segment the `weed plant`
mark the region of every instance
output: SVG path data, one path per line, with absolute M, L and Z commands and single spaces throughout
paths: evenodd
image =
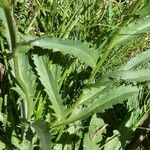
M 149 94 L 150 90 L 150 68 L 149 64 L 150 58 L 149 32 L 150 30 L 150 0 L 136 0 L 130 1 L 122 0 L 75 0 L 15 0 L 11 1 L 5 0 L 1 0 L 0 3 L 0 103 L 0 149 L 43 150 L 97 150 L 101 149 L 105 150 L 136 149 L 150 149 L 149 141 L 150 119 L 150 98 Z

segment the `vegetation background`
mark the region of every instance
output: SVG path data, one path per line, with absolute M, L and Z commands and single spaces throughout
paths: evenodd
M 149 64 L 150 58 L 150 0 L 81 0 L 10 0 L 1 0 L 0 3 L 0 149 L 12 150 L 16 149 L 27 150 L 51 150 L 97 150 L 101 149 L 108 150 L 118 150 L 122 149 L 133 150 L 150 150 L 150 94 L 150 68 Z

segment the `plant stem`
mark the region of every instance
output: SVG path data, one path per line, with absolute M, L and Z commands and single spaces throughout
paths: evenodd
M 13 25 L 12 21 L 13 23 L 13 21 L 10 10 L 9 5 L 9 4 L 8 0 L 2 0 L 2 4 L 4 12 L 6 17 L 7 22 L 7 26 L 9 33 L 8 31 L 9 36 L 7 37 L 11 38 L 7 41 L 11 43 L 9 43 L 10 49 L 12 52 L 15 51 L 16 45 L 16 35 Z
M 21 68 L 19 66 L 19 53 L 16 52 L 17 47 L 16 38 L 16 34 L 13 24 L 13 18 L 12 18 L 9 6 L 9 4 L 8 0 L 3 0 L 2 3 L 2 4 L 6 18 L 6 20 L 8 31 L 9 37 L 8 35 L 9 39 L 8 39 L 10 50 L 12 51 L 12 55 L 14 64 L 14 70 L 16 78 L 19 84 L 19 85 L 23 91 L 26 97 L 26 100 L 24 100 L 24 104 L 26 109 L 25 110 L 24 114 L 26 114 L 26 118 L 24 119 L 30 119 L 30 97 L 27 93 L 27 89 L 24 83 L 21 78 L 20 73 Z

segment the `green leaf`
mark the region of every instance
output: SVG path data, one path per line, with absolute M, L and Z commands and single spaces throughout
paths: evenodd
M 5 17 L 6 18 L 2 20 L 6 20 L 6 25 L 5 23 L 6 29 L 7 39 L 9 46 L 10 51 L 11 51 L 13 56 L 14 66 L 15 76 L 17 80 L 17 82 L 24 93 L 26 97 L 24 100 L 25 110 L 26 119 L 31 119 L 31 116 L 33 112 L 33 99 L 36 86 L 35 83 L 36 78 L 34 74 L 33 73 L 28 61 L 28 57 L 24 54 L 19 53 L 15 52 L 19 49 L 28 50 L 30 49 L 26 46 L 17 46 L 16 43 L 16 33 L 13 22 L 14 22 L 13 18 L 12 17 L 8 0 L 2 0 L 1 3 L 3 11 L 4 11 Z M 2 12 L 1 10 L 1 13 L 3 16 Z
M 4 143 L 0 141 L 0 149 L 5 149 L 6 147 Z
M 63 144 L 55 144 L 53 148 L 55 150 L 62 150 L 63 148 Z
M 98 55 L 98 53 L 96 51 L 92 49 L 90 50 L 86 44 L 82 44 L 81 42 L 77 41 L 65 40 L 54 38 L 42 38 L 44 39 L 40 39 L 34 42 L 33 41 L 33 46 L 37 46 L 48 49 L 53 49 L 53 51 L 60 51 L 65 54 L 69 54 L 72 55 L 85 63 L 90 66 L 93 67 L 95 66 L 97 61 Z
M 140 82 L 149 81 L 150 79 L 150 70 L 148 69 L 143 69 L 139 70 L 135 70 L 137 71 L 132 70 L 124 71 L 119 71 L 113 74 L 111 77 L 113 77 L 127 81 L 133 81 Z
M 49 126 L 48 123 L 41 119 L 34 121 L 31 125 L 35 130 L 38 135 L 38 137 L 40 141 L 40 146 L 41 150 L 51 150 L 51 139 L 49 130 Z
M 7 118 L 9 117 L 5 114 L 1 112 L 0 113 L 0 122 L 4 123 L 3 124 L 4 127 L 8 122 Z
M 134 57 L 130 60 L 124 65 L 119 69 L 121 70 L 128 70 L 138 66 L 138 65 L 142 65 L 140 64 L 150 61 L 150 50 L 146 50 L 148 51 L 145 51 L 141 53 Z
M 99 145 L 93 142 L 90 138 L 88 133 L 87 132 L 84 136 L 84 141 L 83 146 L 84 150 L 92 150 L 90 149 L 95 150 L 99 150 Z
M 121 146 L 121 143 L 119 137 L 120 133 L 116 130 L 115 129 L 114 134 L 112 137 L 107 138 L 106 143 L 104 146 L 104 150 L 123 150 Z
M 18 149 L 24 150 L 28 150 L 33 149 L 31 141 L 29 141 L 25 139 L 24 138 L 21 142 L 20 140 L 16 134 L 14 130 L 12 133 L 11 139 L 11 143 Z
M 0 6 L 0 21 L 1 19 L 4 25 L 6 24 L 6 20 L 4 11 Z
M 20 149 L 25 150 L 27 150 L 32 149 L 32 146 L 31 142 L 25 139 L 24 139 L 20 145 Z
M 25 95 L 24 103 L 25 107 L 25 113 L 27 114 L 25 114 L 28 119 L 30 119 L 33 112 L 34 102 L 33 104 L 34 95 L 36 88 L 37 84 L 36 83 L 36 77 L 33 72 L 28 60 L 28 58 L 25 54 L 21 53 L 17 53 L 16 56 L 17 54 L 17 60 L 15 62 L 15 75 L 18 81 L 19 85 L 21 89 L 19 93 L 17 94 L 20 94 L 22 92 L 25 94 L 20 97 L 24 98 L 24 95 Z M 22 48 L 24 47 L 19 47 Z
M 91 149 L 96 150 L 101 149 L 99 148 L 100 144 L 98 144 L 102 139 L 102 133 L 106 132 L 105 131 L 105 127 L 106 127 L 103 120 L 102 119 L 97 117 L 96 114 L 94 114 L 91 119 L 89 129 L 89 131 L 85 134 L 83 142 L 84 142 L 83 147 L 84 145 L 84 149 L 89 150 Z
M 86 64 L 92 67 L 94 67 L 96 64 L 98 57 L 98 52 L 93 49 L 89 49 L 89 47 L 85 44 L 84 44 L 79 41 L 74 41 L 67 39 L 66 40 L 55 38 L 47 38 L 49 37 L 44 38 L 40 38 L 28 36 L 26 36 L 19 34 L 25 41 L 26 42 L 31 44 L 29 45 L 40 47 L 44 49 L 52 49 L 54 52 L 59 51 L 65 54 L 69 54 L 69 55 L 73 56 Z M 20 52 L 25 52 L 23 51 L 22 51 Z
M 17 103 L 19 107 L 21 112 L 21 116 L 22 118 L 26 118 L 27 114 L 25 112 L 29 111 L 28 110 L 27 106 L 28 106 L 27 102 L 26 101 L 26 96 L 24 92 L 23 91 L 20 86 L 16 85 L 16 87 L 10 88 L 13 90 L 17 92 L 20 97 L 18 99 Z M 31 107 L 30 109 L 31 113 L 33 111 Z M 32 102 L 30 104 L 34 105 L 32 103 Z
M 16 85 L 16 87 L 12 87 L 11 89 L 17 92 L 22 100 L 26 98 L 25 94 L 20 87 L 21 86 Z
M 45 110 L 45 107 L 46 101 L 44 101 L 42 96 L 40 96 L 36 98 L 36 102 L 37 108 L 35 113 L 36 119 L 37 119 L 41 118 Z M 50 121 L 50 118 L 49 119 Z
M 105 124 L 103 119 L 99 118 L 98 118 L 96 114 L 94 114 L 91 119 L 89 129 L 89 134 L 94 134 L 96 135 L 92 136 L 92 138 L 96 143 L 101 141 L 102 139 L 102 132 L 103 134 L 106 130 L 105 129 Z
M 96 83 L 92 85 L 89 86 L 83 90 L 83 92 L 78 100 L 77 105 L 78 106 L 85 103 L 89 102 L 93 100 L 98 96 L 103 93 L 107 90 L 109 90 L 112 85 L 112 82 L 107 80 L 107 81 L 104 82 L 100 80 L 101 81 L 96 81 Z
M 125 100 L 126 100 L 130 97 L 137 93 L 138 92 L 138 88 L 134 87 L 126 86 L 122 86 L 120 87 L 111 89 L 109 92 L 101 94 L 100 96 L 99 94 L 99 98 L 95 99 L 91 104 L 90 106 L 89 104 L 87 108 L 80 109 L 82 110 L 78 112 L 70 115 L 70 117 L 68 119 L 61 122 L 59 123 L 61 124 L 58 125 L 71 123 L 78 120 L 83 119 L 89 115 L 90 114 L 97 110 L 99 110 L 99 112 L 105 110 L 103 109 L 107 109 L 118 103 L 120 103 Z
M 58 78 L 56 78 L 57 76 L 57 67 L 59 66 L 55 65 L 52 65 L 52 63 L 49 70 L 48 64 L 49 62 L 48 57 L 44 56 L 42 56 L 34 55 L 33 58 L 39 78 L 41 82 L 45 89 L 46 93 L 47 93 L 52 104 L 52 109 L 54 110 L 55 114 L 56 117 L 58 118 L 62 115 L 63 111 L 63 107 L 61 97 L 59 93 Z
M 149 34 L 150 28 L 150 17 L 146 17 L 144 18 L 140 18 L 132 22 L 127 26 L 121 29 L 121 30 L 118 35 L 117 42 L 118 43 L 122 44 L 125 43 L 132 41 L 144 35 L 145 33 L 145 36 L 148 32 Z

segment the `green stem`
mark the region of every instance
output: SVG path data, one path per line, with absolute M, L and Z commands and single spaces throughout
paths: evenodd
M 12 50 L 12 53 L 15 49 L 16 45 L 16 35 L 13 25 L 13 21 L 10 10 L 9 5 L 9 4 L 8 0 L 2 0 L 2 4 L 5 15 L 7 22 L 7 26 L 9 33 L 8 31 L 9 36 L 7 37 L 11 38 L 7 41 L 9 41 L 10 50 Z
M 14 65 L 14 70 L 16 78 L 19 84 L 19 85 L 24 93 L 26 97 L 26 100 L 24 102 L 25 108 L 26 108 L 24 113 L 26 114 L 26 118 L 24 119 L 30 119 L 31 114 L 30 113 L 30 102 L 29 104 L 30 100 L 31 102 L 30 95 L 28 95 L 28 90 L 25 85 L 25 84 L 21 78 L 20 71 L 21 69 L 19 65 L 19 53 L 16 53 L 16 49 L 17 45 L 16 40 L 16 34 L 13 24 L 13 18 L 12 18 L 9 6 L 9 1 L 7 0 L 2 0 L 2 4 L 4 12 L 6 17 L 6 21 L 8 30 L 9 38 L 8 40 L 10 49 L 12 52 L 13 59 Z

